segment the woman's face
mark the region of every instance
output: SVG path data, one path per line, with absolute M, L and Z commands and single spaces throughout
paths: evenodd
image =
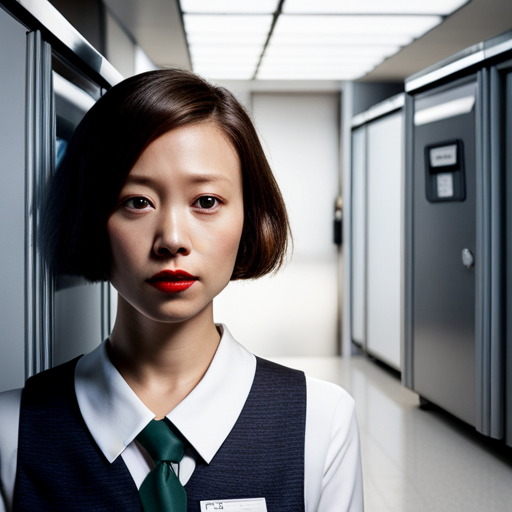
M 242 231 L 244 216 L 241 169 L 237 153 L 218 127 L 212 123 L 203 123 L 178 128 L 163 135 L 149 145 L 131 170 L 121 191 L 116 208 L 108 220 L 107 227 L 112 256 L 110 274 L 111 282 L 125 301 L 149 319 L 167 322 L 179 322 L 193 317 L 211 305 L 213 298 L 228 284 L 234 267 Z

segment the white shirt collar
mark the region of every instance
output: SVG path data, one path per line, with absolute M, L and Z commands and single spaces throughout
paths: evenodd
M 186 398 L 167 415 L 203 459 L 209 463 L 230 433 L 242 410 L 253 382 L 256 368 L 256 358 L 235 340 L 224 325 L 218 324 L 222 331 L 221 341 L 214 357 L 204 377 Z M 129 386 L 109 360 L 105 341 L 100 346 L 80 359 L 75 370 L 75 390 L 79 407 L 83 418 L 94 440 L 109 462 L 114 461 L 154 417 L 153 413 L 148 409 Z

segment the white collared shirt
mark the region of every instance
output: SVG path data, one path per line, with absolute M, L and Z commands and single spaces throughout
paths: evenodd
M 307 377 L 307 398 L 305 456 L 305 512 L 361 512 L 363 508 L 362 487 L 358 430 L 353 399 L 340 386 Z M 99 448 L 111 464 L 121 455 L 138 488 L 152 467 L 152 462 L 134 439 L 155 416 L 136 395 L 109 360 L 105 342 L 80 359 L 75 370 L 75 390 L 80 410 L 86 425 Z M 256 368 L 256 357 L 235 341 L 225 326 L 221 325 L 222 337 L 218 349 L 204 377 L 188 396 L 166 416 L 177 427 L 194 449 L 207 463 L 211 461 L 231 431 L 241 412 L 251 388 Z M 11 512 L 16 466 L 19 416 L 21 390 L 0 393 L 0 512 Z M 180 481 L 185 485 L 193 473 L 196 464 L 194 451 L 189 449 L 177 469 Z

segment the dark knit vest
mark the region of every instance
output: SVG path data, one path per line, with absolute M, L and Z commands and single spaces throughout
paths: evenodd
M 17 470 L 13 508 L 13 512 L 142 512 L 137 488 L 122 458 L 118 457 L 112 465 L 108 462 L 92 438 L 79 411 L 73 384 L 75 366 L 78 358 L 63 365 L 36 375 L 28 380 L 22 394 L 21 404 Z M 306 386 L 304 374 L 257 357 L 256 375 L 251 390 L 241 413 L 231 432 L 210 463 L 198 459 L 195 471 L 185 487 L 188 501 L 188 512 L 200 512 L 199 501 L 265 497 L 268 512 L 304 512 L 304 463 L 306 400 Z

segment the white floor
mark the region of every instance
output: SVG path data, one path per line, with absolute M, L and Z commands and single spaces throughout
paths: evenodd
M 304 370 L 309 375 L 339 384 L 349 391 L 355 399 L 360 428 L 366 512 L 512 512 L 512 451 L 498 450 L 482 441 L 472 430 L 441 411 L 419 409 L 417 395 L 401 385 L 399 379 L 364 356 L 344 360 L 334 357 L 271 358 L 276 362 Z

